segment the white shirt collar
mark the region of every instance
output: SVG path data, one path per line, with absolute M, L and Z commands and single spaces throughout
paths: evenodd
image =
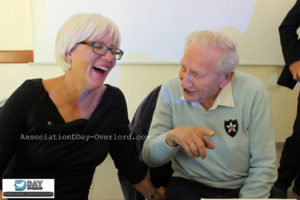
M 221 106 L 234 107 L 235 105 L 233 97 L 232 90 L 231 82 L 229 82 L 219 93 L 212 106 L 209 110 L 213 110 L 217 108 L 219 106 Z M 191 102 L 193 105 L 198 106 L 203 106 L 198 102 Z M 183 94 L 180 99 L 186 101 L 184 98 Z

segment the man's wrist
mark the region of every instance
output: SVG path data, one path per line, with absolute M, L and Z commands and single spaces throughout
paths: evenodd
M 168 132 L 165 138 L 165 141 L 167 145 L 171 147 L 175 147 L 179 145 L 174 141 L 174 140 L 170 138 L 171 136 L 169 135 L 173 133 L 169 132 L 169 134 Z

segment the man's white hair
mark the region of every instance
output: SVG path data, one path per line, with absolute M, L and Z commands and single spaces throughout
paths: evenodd
M 213 31 L 209 31 L 205 30 L 206 31 L 197 31 L 193 32 L 187 36 L 185 45 L 185 49 L 191 44 L 199 41 L 207 47 L 211 47 L 221 49 L 224 51 L 218 59 L 218 63 L 216 67 L 217 73 L 220 75 L 225 75 L 231 72 L 234 72 L 236 66 L 238 65 L 239 61 L 239 57 L 236 51 L 236 46 L 234 42 L 228 37 L 221 33 Z

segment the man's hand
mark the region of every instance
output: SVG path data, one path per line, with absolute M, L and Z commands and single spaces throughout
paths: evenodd
M 290 63 L 289 69 L 293 76 L 293 79 L 296 81 L 300 81 L 300 60 L 298 61 L 296 61 L 291 64 Z
M 169 131 L 166 137 L 166 142 L 169 146 L 174 147 L 178 145 L 179 145 L 184 148 L 188 155 L 192 158 L 200 157 L 200 155 L 202 159 L 205 159 L 206 155 L 206 149 L 204 148 L 214 149 L 215 145 L 205 138 L 203 137 L 206 136 L 214 136 L 215 133 L 212 130 L 198 126 L 182 126 L 176 128 Z

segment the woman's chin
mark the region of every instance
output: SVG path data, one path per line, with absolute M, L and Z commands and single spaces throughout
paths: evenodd
M 88 87 L 92 89 L 95 88 L 95 89 L 98 88 L 102 87 L 104 84 L 105 79 L 99 79 L 97 80 L 92 80 L 88 81 Z

